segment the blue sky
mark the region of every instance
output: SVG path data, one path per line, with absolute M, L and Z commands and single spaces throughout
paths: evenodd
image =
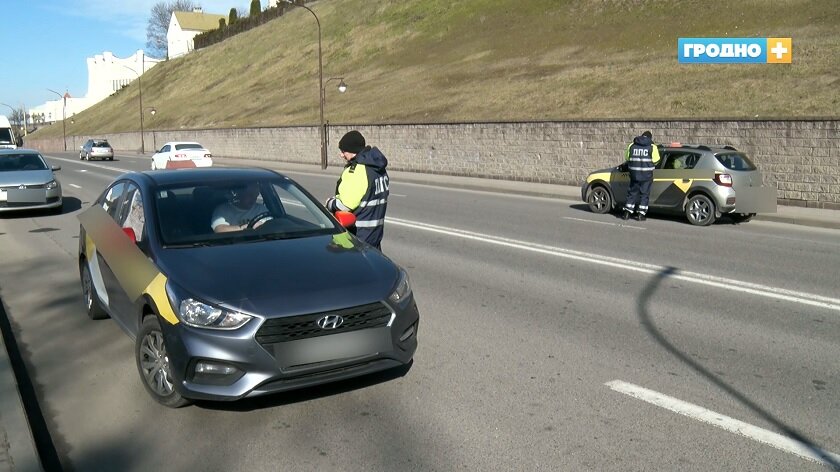
M 0 102 L 19 108 L 23 104 L 30 108 L 58 98 L 50 89 L 63 93 L 67 90 L 73 97 L 83 97 L 87 91 L 87 71 L 86 58 L 110 50 L 116 57 L 128 57 L 140 49 L 146 49 L 146 30 L 152 6 L 160 0 L 3 0 L 3 16 L 6 20 L 0 28 L 0 43 L 4 58 L 0 73 Z M 228 14 L 231 8 L 248 11 L 250 0 L 195 0 L 207 13 Z M 8 115 L 12 112 L 7 107 L 0 105 L 0 114 Z M 263 9 L 267 4 L 267 0 L 262 0 Z

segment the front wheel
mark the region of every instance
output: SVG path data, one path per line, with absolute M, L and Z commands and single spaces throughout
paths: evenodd
M 612 206 L 612 201 L 611 196 L 607 190 L 607 189 L 599 185 L 591 188 L 588 193 L 586 201 L 591 211 L 595 213 L 601 214 L 609 212 Z
M 155 315 L 144 317 L 141 329 L 136 339 L 135 350 L 137 368 L 144 386 L 148 393 L 158 402 L 165 406 L 172 408 L 178 408 L 188 405 L 191 401 L 181 396 L 174 388 L 169 358 L 159 321 Z
M 715 205 L 711 199 L 705 195 L 698 194 L 691 197 L 688 201 L 685 207 L 685 214 L 688 220 L 692 225 L 703 226 L 711 225 L 716 220 L 716 212 Z

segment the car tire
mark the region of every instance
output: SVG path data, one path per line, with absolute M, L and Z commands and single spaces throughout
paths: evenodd
M 109 317 L 100 304 L 96 289 L 93 283 L 89 267 L 87 261 L 82 261 L 82 273 L 81 275 L 83 296 L 88 317 L 93 320 L 101 320 Z
M 86 153 L 85 158 L 86 161 L 90 161 L 91 159 L 90 153 Z
M 735 224 L 750 222 L 756 215 L 756 213 L 733 213 L 728 215 L 732 220 Z
M 113 155 L 112 157 L 109 157 L 108 159 L 109 161 L 113 161 L 114 159 Z
M 158 403 L 171 408 L 179 408 L 191 404 L 191 400 L 184 398 L 175 390 L 170 371 L 170 366 L 159 320 L 156 315 L 151 315 L 144 318 L 135 343 L 135 354 L 138 371 L 145 389 Z
M 586 202 L 590 209 L 593 213 L 602 214 L 609 212 L 612 208 L 612 198 L 608 190 L 603 185 L 595 185 L 588 190 L 587 195 Z
M 85 153 L 81 152 L 79 154 L 79 160 L 84 160 L 84 154 Z
M 685 214 L 688 220 L 692 225 L 701 226 L 707 226 L 712 224 L 716 218 L 716 210 L 714 202 L 710 198 L 703 194 L 696 194 L 689 199 L 685 207 Z

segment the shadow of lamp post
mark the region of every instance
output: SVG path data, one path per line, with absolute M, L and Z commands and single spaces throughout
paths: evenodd
M 49 91 L 56 94 L 63 100 L 62 117 L 63 139 L 63 145 L 64 151 L 67 151 L 66 140 L 66 95 L 67 94 L 63 95 L 51 89 L 46 89 Z

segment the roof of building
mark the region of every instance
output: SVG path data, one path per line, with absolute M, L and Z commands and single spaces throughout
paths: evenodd
M 194 12 L 177 11 L 172 13 L 176 18 L 182 30 L 210 31 L 219 28 L 219 19 L 227 19 L 227 17 L 223 15 Z

